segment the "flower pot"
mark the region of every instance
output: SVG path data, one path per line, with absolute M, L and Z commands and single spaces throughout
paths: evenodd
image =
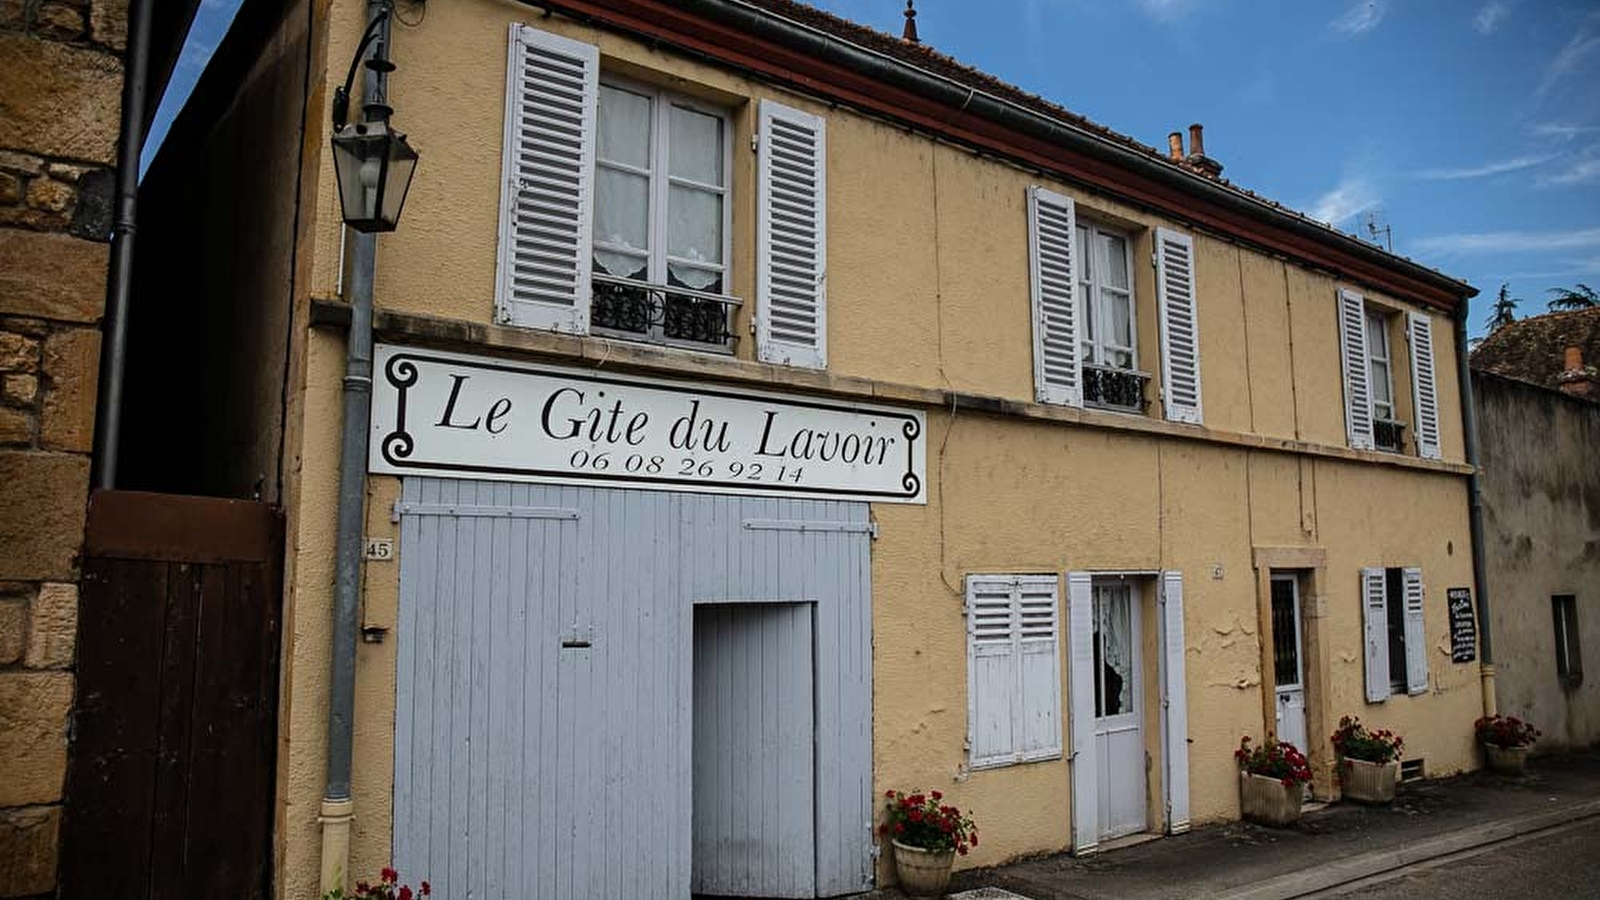
M 900 889 L 908 896 L 920 898 L 940 898 L 945 895 L 955 854 L 954 850 L 930 850 L 911 846 L 896 840 L 892 842 Z
M 1530 746 L 1502 747 L 1491 744 L 1484 744 L 1487 763 L 1490 770 L 1499 774 L 1517 776 L 1525 775 L 1526 761 Z
M 1241 812 L 1244 818 L 1263 824 L 1282 827 L 1292 824 L 1300 818 L 1303 793 L 1302 785 L 1296 784 L 1284 785 L 1280 779 L 1240 772 L 1240 790 Z
M 1379 763 L 1356 759 L 1344 758 L 1341 762 L 1341 774 L 1344 798 L 1364 803 L 1387 804 L 1394 800 L 1398 778 L 1399 766 L 1397 761 Z

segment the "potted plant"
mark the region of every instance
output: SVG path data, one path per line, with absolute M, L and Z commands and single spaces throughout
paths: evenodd
M 431 886 L 427 880 L 422 880 L 416 892 L 408 885 L 399 884 L 398 873 L 394 868 L 386 867 L 380 871 L 380 880 L 376 885 L 363 881 L 357 884 L 354 893 L 347 895 L 341 887 L 323 894 L 321 900 L 412 900 L 416 897 L 427 897 L 431 895 Z
M 891 840 L 900 889 L 912 897 L 943 897 L 947 886 L 955 854 L 965 855 L 979 842 L 972 816 L 964 814 L 955 806 L 942 804 L 943 795 L 937 789 L 924 795 L 920 790 L 908 794 L 892 790 L 885 792 L 886 808 L 885 819 L 878 832 Z
M 1311 781 L 1311 771 L 1303 754 L 1293 744 L 1281 742 L 1270 734 L 1262 745 L 1253 746 L 1250 736 L 1243 736 L 1235 755 L 1240 771 L 1241 814 L 1247 819 L 1268 825 L 1285 826 L 1294 823 L 1300 817 L 1304 784 Z
M 1484 747 L 1488 767 L 1495 772 L 1508 775 L 1522 775 L 1525 771 L 1527 755 L 1532 745 L 1542 733 L 1530 723 L 1515 717 L 1496 715 L 1478 718 L 1475 723 L 1476 738 Z
M 1331 740 L 1339 761 L 1339 769 L 1344 796 L 1349 799 L 1369 803 L 1388 803 L 1393 801 L 1398 779 L 1399 761 L 1403 747 L 1403 738 L 1386 729 L 1367 730 L 1357 717 L 1343 716 Z

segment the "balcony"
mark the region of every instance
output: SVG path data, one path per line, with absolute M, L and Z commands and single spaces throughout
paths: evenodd
M 1150 378 L 1150 374 L 1133 370 L 1093 364 L 1083 364 L 1084 405 L 1093 408 L 1144 414 L 1146 408 L 1145 387 Z
M 737 298 L 678 287 L 651 284 L 597 273 L 592 276 L 591 327 L 594 333 L 625 339 L 732 355 L 737 338 L 732 331 L 734 314 L 742 302 Z
M 1373 433 L 1374 443 L 1377 449 L 1392 452 L 1402 452 L 1404 448 L 1404 431 L 1406 427 L 1405 423 L 1388 419 L 1374 418 L 1373 423 Z

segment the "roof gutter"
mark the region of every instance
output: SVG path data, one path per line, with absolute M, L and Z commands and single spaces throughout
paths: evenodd
M 1239 215 L 1264 222 L 1300 238 L 1336 248 L 1371 265 L 1395 272 L 1460 301 L 1479 293 L 1473 286 L 1342 233 L 1312 219 L 1194 173 L 1071 124 L 774 13 L 740 0 L 675 0 L 674 9 L 852 71 L 887 86 L 912 93 L 949 108 L 952 116 L 974 116 L 1015 132 L 1126 169 L 1164 187 L 1198 197 Z M 521 0 L 528 5 L 561 10 L 581 19 L 602 21 L 614 27 L 639 31 L 658 43 L 662 35 L 644 26 L 643 3 Z M 826 89 L 800 75 L 788 79 L 801 89 L 826 95 Z M 640 24 L 631 29 L 623 16 Z

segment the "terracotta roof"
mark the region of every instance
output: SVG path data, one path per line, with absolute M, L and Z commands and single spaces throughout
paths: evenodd
M 1473 369 L 1554 389 L 1557 385 L 1557 378 L 1564 368 L 1564 352 L 1566 347 L 1575 345 L 1581 348 L 1586 366 L 1600 366 L 1600 307 L 1588 309 L 1549 313 L 1518 320 L 1493 331 L 1470 353 L 1470 364 Z
M 1172 160 L 1164 151 L 1093 121 L 1037 94 L 1032 93 L 964 63 L 923 43 L 913 43 L 891 34 L 851 21 L 796 0 L 740 0 L 747 5 L 814 29 L 981 92 L 1068 124 L 1110 142 L 1138 152 L 1175 169 L 1223 186 L 1255 202 L 1300 219 L 1345 239 L 1361 239 L 1256 192 L 1242 187 L 1225 178 L 1207 178 Z M 1474 294 L 1476 290 L 1438 269 L 1372 244 L 1376 251 L 1456 282 Z

